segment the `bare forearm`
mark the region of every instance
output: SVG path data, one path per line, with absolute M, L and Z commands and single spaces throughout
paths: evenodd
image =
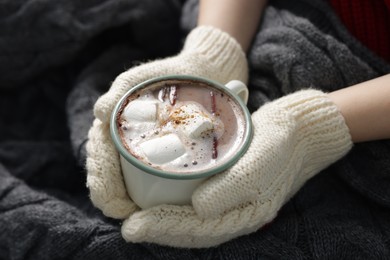
M 250 45 L 261 18 L 262 12 L 267 1 L 265 0 L 201 0 L 198 21 L 198 25 L 209 25 L 221 29 L 229 34 L 239 42 L 244 51 L 247 51 Z
M 345 119 L 347 126 L 349 127 L 353 142 L 362 142 L 390 138 L 390 74 L 365 82 L 343 89 L 329 93 L 330 98 L 333 100 L 340 110 Z
M 390 138 L 390 74 L 385 76 L 337 91 L 328 94 L 339 108 L 350 130 L 353 142 L 360 142 Z M 236 39 L 242 47 L 244 51 L 248 50 L 260 21 L 262 13 L 268 0 L 200 0 L 200 8 L 198 20 L 198 25 L 209 25 L 220 29 L 226 32 Z

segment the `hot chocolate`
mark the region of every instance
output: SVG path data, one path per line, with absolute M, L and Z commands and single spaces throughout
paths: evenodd
M 116 117 L 116 123 L 121 140 L 125 148 L 137 159 L 150 166 L 168 172 L 180 174 L 189 174 L 210 169 L 225 163 L 237 153 L 244 141 L 246 131 L 245 114 L 242 108 L 229 93 L 211 86 L 205 83 L 189 80 L 166 80 L 157 82 L 134 92 L 123 102 Z

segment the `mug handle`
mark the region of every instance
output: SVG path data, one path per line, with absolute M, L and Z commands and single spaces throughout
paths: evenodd
M 231 80 L 233 81 L 228 82 L 225 86 L 234 93 L 246 104 L 247 104 L 249 95 L 249 92 L 247 86 L 242 82 L 238 80 Z

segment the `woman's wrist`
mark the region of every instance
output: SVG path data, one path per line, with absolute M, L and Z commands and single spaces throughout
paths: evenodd
M 247 51 L 251 43 L 261 18 L 261 15 L 267 1 L 268 0 L 245 0 L 241 1 L 233 0 L 201 0 L 198 21 L 199 26 L 205 25 L 214 27 L 226 32 L 238 41 L 244 51 Z
M 384 76 L 349 87 L 329 93 L 329 96 L 339 109 L 345 120 L 350 132 L 353 142 L 363 142 L 390 138 L 390 74 Z

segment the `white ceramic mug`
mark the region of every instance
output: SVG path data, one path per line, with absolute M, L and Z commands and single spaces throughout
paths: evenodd
M 248 98 L 248 89 L 245 84 L 240 81 L 234 80 L 224 85 L 200 77 L 181 75 L 171 75 L 148 80 L 132 88 L 123 96 L 114 109 L 111 117 L 110 128 L 111 135 L 115 145 L 120 154 L 120 161 L 125 184 L 129 195 L 136 204 L 142 208 L 147 208 L 162 204 L 171 204 L 180 205 L 191 204 L 191 197 L 194 190 L 206 179 L 213 175 L 223 171 L 232 166 L 246 151 L 252 139 L 252 126 L 250 113 L 246 106 Z M 116 122 L 118 112 L 129 95 L 135 91 L 160 81 L 165 81 L 168 80 L 187 80 L 202 82 L 227 94 L 238 103 L 243 112 L 246 125 L 245 129 L 244 140 L 234 156 L 227 162 L 217 167 L 186 175 L 167 172 L 152 167 L 139 160 L 126 150 L 122 142 L 119 134 Z

